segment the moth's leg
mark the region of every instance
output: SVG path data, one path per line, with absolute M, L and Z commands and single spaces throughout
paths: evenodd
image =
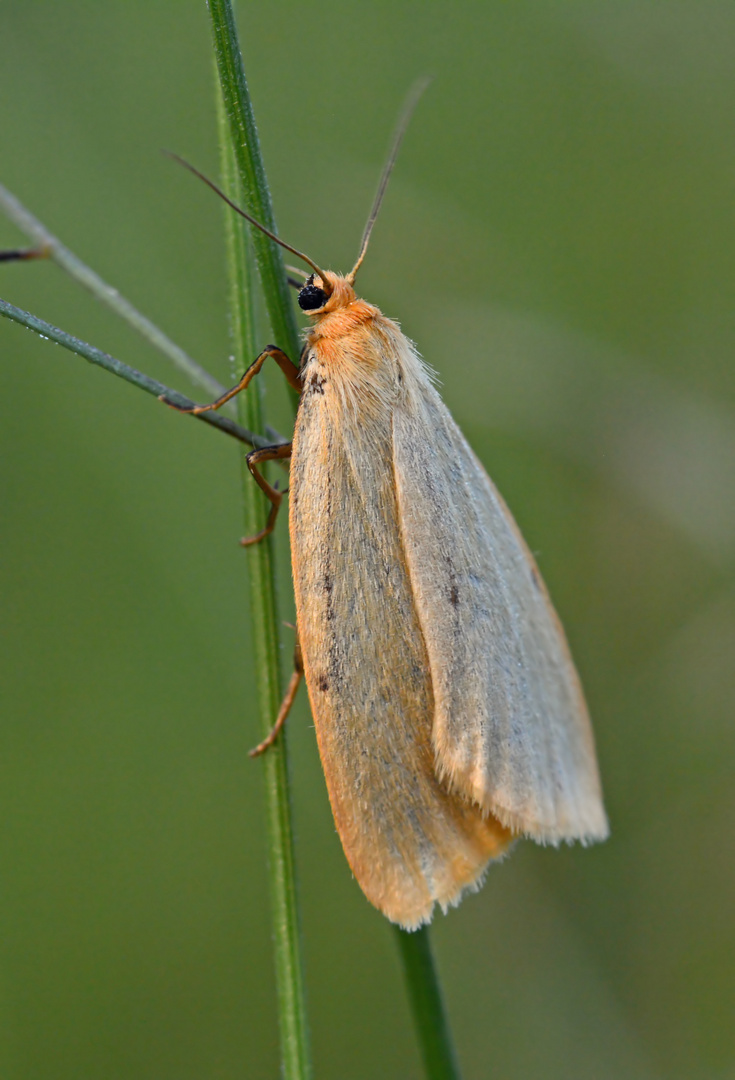
M 257 757 L 269 748 L 276 740 L 286 720 L 296 696 L 297 691 L 303 675 L 303 661 L 301 649 L 297 639 L 294 651 L 294 669 L 285 695 L 282 702 L 274 725 L 267 737 L 257 746 L 248 753 L 251 758 Z
M 268 357 L 272 357 L 280 367 L 290 385 L 300 392 L 302 387 L 299 375 L 299 369 L 281 349 L 274 345 L 269 345 L 263 350 L 252 364 L 248 367 L 238 384 L 210 404 L 183 407 L 173 402 L 164 395 L 160 396 L 159 400 L 180 412 L 198 415 L 205 412 L 218 409 L 247 387 L 253 378 L 260 370 Z
M 290 458 L 292 451 L 292 443 L 286 443 L 275 446 L 252 450 L 246 457 L 247 464 L 254 478 L 261 489 L 272 504 L 270 512 L 264 529 L 254 536 L 243 538 L 240 542 L 243 547 L 259 542 L 272 532 L 280 506 L 285 491 L 281 492 L 267 482 L 258 469 L 259 464 L 266 461 Z
M 23 261 L 35 259 L 48 258 L 50 255 L 50 249 L 47 245 L 42 245 L 35 248 L 12 249 L 0 251 L 0 262 L 15 261 Z

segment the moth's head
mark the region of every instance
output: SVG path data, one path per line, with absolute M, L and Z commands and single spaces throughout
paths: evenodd
M 347 306 L 355 300 L 356 294 L 349 280 L 343 276 L 327 271 L 320 274 L 312 274 L 305 282 L 298 293 L 298 302 L 301 309 L 311 316 L 321 316 Z

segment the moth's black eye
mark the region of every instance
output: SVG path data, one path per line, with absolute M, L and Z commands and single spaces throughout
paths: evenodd
M 315 310 L 322 307 L 326 302 L 328 298 L 327 294 L 323 289 L 312 284 L 307 284 L 300 291 L 298 297 L 298 303 L 302 310 L 307 311 Z

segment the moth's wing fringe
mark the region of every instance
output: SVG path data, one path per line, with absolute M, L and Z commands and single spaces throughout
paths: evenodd
M 496 854 L 489 856 L 479 868 L 474 878 L 460 886 L 450 897 L 433 900 L 424 913 L 414 919 L 405 920 L 400 918 L 390 919 L 409 933 L 431 923 L 437 905 L 445 916 L 450 909 L 458 907 L 466 895 L 477 893 L 483 886 L 492 865 L 504 861 L 514 849 L 517 838 L 513 836 L 505 847 Z

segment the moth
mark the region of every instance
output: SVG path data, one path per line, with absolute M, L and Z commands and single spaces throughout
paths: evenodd
M 589 716 L 565 636 L 533 558 L 508 509 L 442 401 L 433 376 L 397 323 L 356 294 L 354 286 L 406 124 L 403 118 L 364 233 L 357 262 L 346 276 L 326 271 L 250 217 L 203 177 L 234 209 L 313 269 L 298 292 L 298 303 L 311 321 L 298 367 L 277 345 L 267 346 L 234 388 L 215 402 L 188 411 L 217 408 L 246 387 L 271 356 L 300 395 L 292 442 L 250 452 L 248 466 L 272 505 L 265 529 L 243 543 L 257 542 L 273 529 L 282 496 L 259 472 L 264 460 L 290 458 L 289 520 L 298 640 L 296 670 L 272 734 L 255 752 L 263 752 L 277 736 L 304 672 L 331 806 L 347 860 L 366 897 L 389 919 L 410 931 L 430 921 L 436 904 L 446 911 L 468 890 L 478 888 L 490 862 L 503 856 L 518 837 L 545 843 L 604 840 L 608 831 Z

